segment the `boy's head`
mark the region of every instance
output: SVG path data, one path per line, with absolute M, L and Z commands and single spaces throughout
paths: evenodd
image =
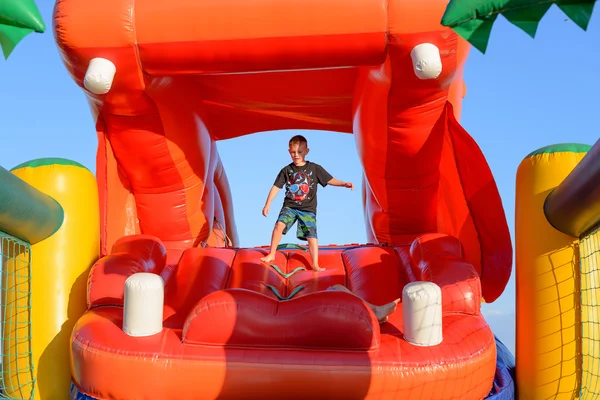
M 290 139 L 289 144 L 289 152 L 292 159 L 293 163 L 297 165 L 305 163 L 305 158 L 309 151 L 306 138 L 301 135 L 296 135 Z

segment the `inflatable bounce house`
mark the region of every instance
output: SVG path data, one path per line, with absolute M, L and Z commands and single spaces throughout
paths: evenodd
M 96 173 L 66 159 L 39 159 L 0 172 L 0 218 L 2 266 L 2 397 L 16 399 L 449 399 L 594 399 L 600 392 L 600 309 L 600 233 L 600 145 L 559 144 L 534 151 L 523 160 L 516 177 L 517 361 L 494 335 L 481 313 L 481 303 L 492 303 L 503 293 L 513 266 L 513 248 L 500 196 L 483 153 L 458 121 L 465 92 L 463 70 L 471 44 L 484 51 L 495 18 L 501 14 L 531 34 L 553 2 L 585 29 L 594 2 L 395 0 L 57 0 L 52 27 L 65 66 L 87 98 L 94 117 L 98 141 Z M 353 133 L 363 168 L 362 197 L 369 244 L 323 245 L 320 258 L 329 268 L 319 274 L 310 270 L 308 253 L 299 246 L 281 246 L 273 265 L 260 262 L 268 247 L 240 248 L 226 173 L 217 152 L 216 141 L 283 128 Z M 29 32 L 45 30 L 33 1 L 10 0 L 0 5 L 0 39 L 6 56 Z M 368 304 L 382 305 L 399 298 L 402 304 L 382 323 Z M 337 283 L 352 292 L 326 290 Z

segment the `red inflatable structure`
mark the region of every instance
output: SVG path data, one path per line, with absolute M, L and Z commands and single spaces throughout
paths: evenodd
M 284 394 L 289 399 L 315 398 L 361 399 L 365 398 L 482 399 L 490 390 L 496 368 L 495 337 L 480 314 L 481 291 L 478 272 L 462 258 L 462 247 L 456 238 L 437 233 L 418 237 L 411 246 L 358 246 L 323 248 L 320 257 L 329 269 L 318 274 L 305 270 L 294 271 L 309 265 L 308 253 L 297 250 L 280 252 L 276 263 L 288 278 L 256 260 L 266 253 L 260 249 L 199 248 L 186 249 L 175 266 L 167 262 L 167 252 L 157 239 L 145 235 L 125 237 L 116 243 L 111 253 L 94 265 L 89 280 L 89 310 L 76 324 L 72 339 L 73 377 L 80 391 L 104 399 L 152 398 L 157 399 L 180 398 L 212 399 L 270 398 Z M 444 342 L 436 347 L 417 347 L 402 339 L 402 312 L 393 313 L 386 324 L 379 325 L 374 315 L 359 298 L 347 293 L 324 290 L 340 283 L 371 303 L 384 304 L 398 298 L 407 283 L 427 280 L 442 286 Z M 123 332 L 123 288 L 128 277 L 140 271 L 160 274 L 165 283 L 164 328 L 159 334 L 142 338 L 129 336 Z M 296 291 L 296 295 L 288 301 L 279 300 L 277 294 L 286 297 Z
M 285 393 L 285 398 L 341 398 L 482 399 L 491 390 L 495 367 L 495 338 L 480 313 L 481 298 L 490 303 L 499 297 L 511 276 L 512 248 L 504 211 L 492 174 L 477 144 L 457 122 L 464 93 L 463 68 L 470 46 L 440 22 L 447 0 L 106 0 L 98 2 L 58 0 L 54 16 L 54 31 L 65 65 L 85 93 L 95 117 L 99 143 L 96 169 L 100 198 L 102 259 L 94 266 L 89 279 L 89 309 L 76 325 L 72 339 L 72 375 L 79 392 L 102 399 L 166 398 L 268 398 Z M 331 268 L 319 274 L 296 269 L 308 262 L 301 250 L 281 251 L 276 262 L 280 272 L 260 262 L 264 248 L 239 249 L 227 177 L 216 148 L 216 141 L 269 130 L 294 128 L 353 133 L 364 171 L 363 192 L 366 227 L 371 244 L 323 247 L 321 259 Z M 417 347 L 404 340 L 402 309 L 381 326 L 363 302 L 347 293 L 322 291 L 336 282 L 376 305 L 402 296 L 406 283 L 429 280 L 442 288 L 444 341 L 433 347 Z M 154 336 L 135 337 L 122 332 L 125 279 L 138 272 L 161 275 L 164 284 L 163 330 Z

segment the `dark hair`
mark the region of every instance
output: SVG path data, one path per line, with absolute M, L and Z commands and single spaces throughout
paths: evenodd
M 300 145 L 305 144 L 303 145 L 307 146 L 307 140 L 304 136 L 300 135 L 295 135 L 297 136 L 293 136 L 289 141 L 289 146 L 296 145 L 296 144 Z

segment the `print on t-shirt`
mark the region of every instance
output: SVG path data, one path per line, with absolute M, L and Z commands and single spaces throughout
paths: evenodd
M 297 166 L 291 163 L 281 169 L 275 180 L 274 185 L 279 188 L 285 187 L 284 207 L 289 207 L 294 209 L 316 213 L 317 205 L 317 188 L 318 184 L 324 187 L 333 178 L 323 167 L 318 164 L 307 161 L 305 165 L 301 166 Z
M 311 189 L 313 188 L 312 171 L 308 173 L 304 171 L 299 171 L 295 172 L 290 169 L 289 171 L 290 177 L 286 185 L 286 196 L 300 205 L 304 200 L 310 200 L 309 194 Z

